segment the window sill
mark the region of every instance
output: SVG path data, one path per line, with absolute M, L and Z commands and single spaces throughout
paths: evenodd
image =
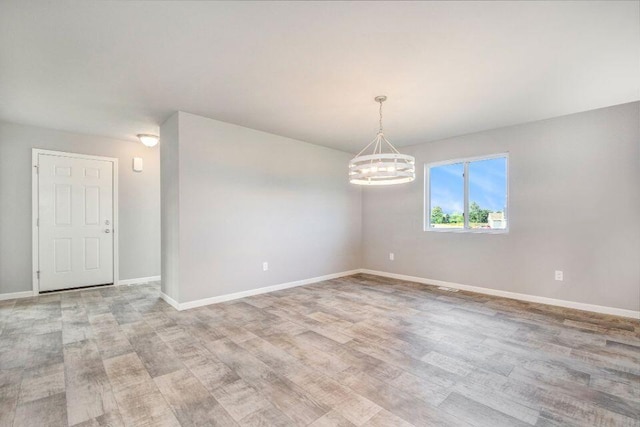
M 428 232 L 447 233 L 463 233 L 486 234 L 508 234 L 509 229 L 476 229 L 454 228 L 426 228 L 423 230 Z

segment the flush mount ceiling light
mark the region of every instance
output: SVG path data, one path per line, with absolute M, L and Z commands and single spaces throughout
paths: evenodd
M 379 121 L 380 125 L 379 130 L 375 138 L 355 157 L 349 163 L 349 178 L 351 183 L 361 185 L 391 185 L 412 182 L 415 178 L 415 160 L 413 156 L 401 154 L 385 137 L 383 133 L 382 120 L 382 103 L 388 98 L 385 96 L 379 96 L 374 99 L 380 104 L 379 113 Z
M 141 143 L 148 147 L 152 147 L 158 144 L 159 140 L 159 136 L 150 134 L 138 134 L 137 136 L 139 139 Z

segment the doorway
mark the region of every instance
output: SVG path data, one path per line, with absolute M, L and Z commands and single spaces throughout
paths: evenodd
M 85 287 L 107 284 L 117 284 L 118 271 L 117 204 L 117 185 L 118 159 L 80 154 L 33 149 L 33 184 L 32 188 L 33 208 L 33 293 Z

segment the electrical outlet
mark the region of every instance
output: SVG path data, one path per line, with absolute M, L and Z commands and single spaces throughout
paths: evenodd
M 563 271 L 556 270 L 555 273 L 555 280 L 558 281 L 563 281 Z
M 389 260 L 394 261 L 395 257 L 394 253 L 389 253 Z
M 268 271 L 269 268 L 268 263 L 269 262 L 263 262 L 263 271 Z

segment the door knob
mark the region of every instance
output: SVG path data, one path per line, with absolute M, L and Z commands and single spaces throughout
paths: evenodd
M 109 233 L 112 231 L 109 229 L 105 229 L 105 231 L 104 229 L 105 233 Z

